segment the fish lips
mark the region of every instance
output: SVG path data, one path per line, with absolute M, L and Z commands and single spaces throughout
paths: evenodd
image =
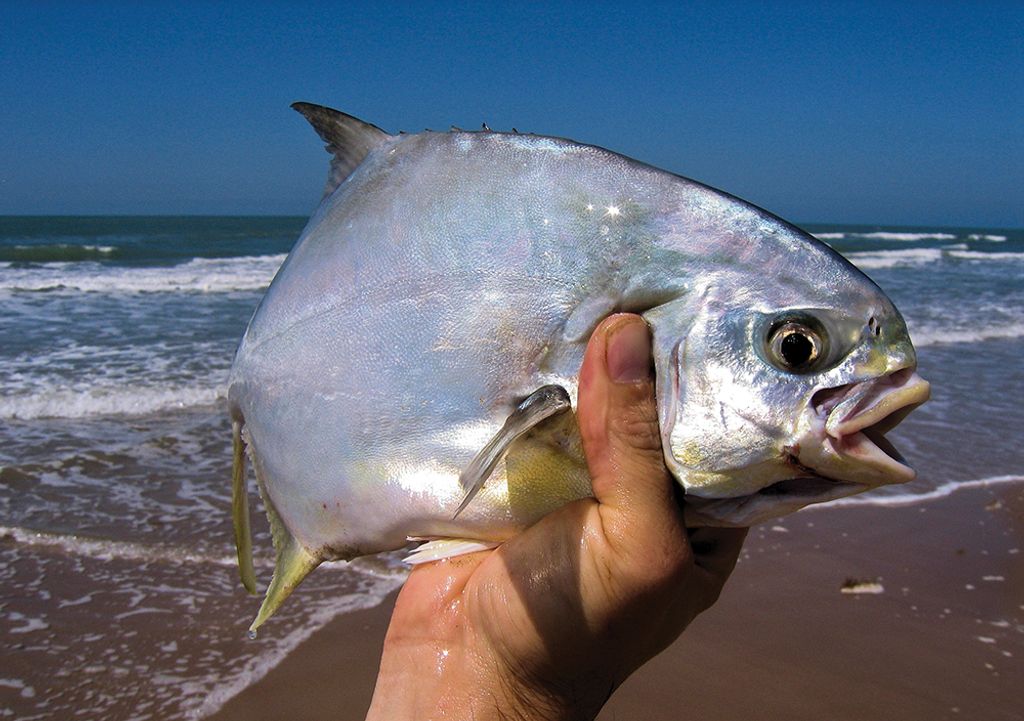
M 794 472 L 792 477 L 771 484 L 753 494 L 729 498 L 699 498 L 688 495 L 685 508 L 687 526 L 748 526 L 782 516 L 806 506 L 856 494 L 881 485 L 904 483 L 913 479 L 916 475 L 884 435 L 930 397 L 930 386 L 911 368 L 907 368 L 874 379 L 815 391 L 805 413 L 804 432 L 796 443 L 786 449 L 788 466 Z
M 795 463 L 817 476 L 840 481 L 859 483 L 869 487 L 909 482 L 917 475 L 884 435 L 896 426 L 911 412 L 930 398 L 930 385 L 910 367 L 869 380 L 818 391 L 813 395 L 807 411 L 809 415 L 808 431 L 792 450 Z

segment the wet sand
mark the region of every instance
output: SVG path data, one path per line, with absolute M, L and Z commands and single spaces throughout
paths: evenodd
M 762 719 L 903 720 L 978 719 L 993 721 L 1024 719 L 1024 510 L 1024 484 L 962 490 L 940 500 L 904 507 L 853 507 L 805 511 L 753 531 L 735 573 L 718 604 L 698 619 L 674 645 L 640 670 L 617 691 L 598 718 L 653 721 Z M 395 594 L 379 607 L 339 617 L 298 647 L 275 670 L 231 700 L 212 719 L 219 721 L 274 719 L 362 720 L 370 700 L 381 647 Z M 882 593 L 841 593 L 847 579 L 880 584 Z

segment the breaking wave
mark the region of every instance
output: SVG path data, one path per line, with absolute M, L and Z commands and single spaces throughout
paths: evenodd
M 847 258 L 861 269 L 875 269 L 890 268 L 902 266 L 917 266 L 940 261 L 942 257 L 943 251 L 937 248 L 915 248 L 899 250 L 851 252 L 846 254 Z
M 866 251 L 857 251 L 845 253 L 846 257 L 861 269 L 873 270 L 899 267 L 920 266 L 948 259 L 989 262 L 1015 262 L 1024 261 L 1024 253 L 1016 252 L 989 252 L 968 250 L 963 243 L 941 248 L 915 248 L 892 250 Z
M 973 251 L 957 249 L 950 249 L 946 251 L 948 256 L 960 259 L 969 260 L 992 261 L 1020 261 L 1024 260 L 1024 253 L 1014 252 L 991 252 Z
M 196 258 L 181 264 L 164 267 L 135 267 L 119 265 L 106 265 L 96 262 L 60 262 L 37 266 L 22 266 L 10 263 L 0 264 L 4 271 L 0 281 L 0 292 L 80 292 L 113 294 L 175 292 L 209 293 L 239 291 L 261 290 L 267 287 L 286 256 L 287 255 L 245 256 L 230 258 Z
M 955 234 L 936 232 L 907 232 L 885 231 L 874 231 L 872 232 L 830 232 L 814 233 L 817 238 L 824 240 L 861 239 L 872 240 L 913 242 L 931 240 L 954 240 L 958 238 Z
M 940 345 L 950 345 L 983 341 L 1012 339 L 1024 337 L 1024 322 L 1012 322 L 1007 324 L 977 327 L 967 329 L 925 325 L 919 328 L 915 326 L 911 328 L 911 335 L 915 346 L 920 347 Z
M 204 563 L 229 567 L 237 566 L 237 559 L 233 554 L 223 556 L 199 553 L 181 547 L 99 539 L 69 534 L 53 533 L 18 527 L 0 526 L 0 540 L 12 541 L 20 545 L 54 548 L 69 554 L 85 556 L 102 560 L 135 560 L 148 562 L 163 560 L 182 563 Z
M 807 508 L 817 508 L 847 506 L 871 506 L 894 507 L 914 505 L 947 497 L 958 491 L 973 488 L 984 488 L 1003 485 L 1024 483 L 1024 475 L 1000 475 L 983 478 L 961 481 L 950 481 L 930 491 L 918 494 L 904 493 L 889 495 L 866 493 L 811 506 Z
M 57 243 L 46 245 L 24 245 L 0 246 L 0 261 L 42 263 L 99 260 L 109 260 L 119 255 L 118 248 L 110 245 Z
M 217 405 L 227 396 L 221 385 L 192 385 L 148 386 L 98 387 L 85 390 L 55 389 L 35 393 L 9 396 L 0 400 L 0 419 L 25 420 L 48 418 L 80 418 L 111 415 L 145 415 L 157 412 Z

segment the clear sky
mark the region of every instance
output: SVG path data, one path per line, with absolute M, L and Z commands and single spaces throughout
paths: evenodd
M 318 201 L 329 161 L 316 135 L 288 105 L 299 99 L 331 105 L 392 131 L 481 126 L 557 135 L 603 146 L 731 192 L 796 222 L 1024 226 L 1024 3 L 947 2 L 441 3 L 17 3 L 6 1 L 0 23 L 0 214 L 308 214 Z

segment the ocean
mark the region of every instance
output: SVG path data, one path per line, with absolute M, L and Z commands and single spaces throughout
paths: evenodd
M 337 615 L 374 605 L 400 585 L 404 573 L 391 558 L 329 565 L 312 575 L 256 641 L 244 633 L 259 604 L 237 583 L 229 508 L 230 427 L 225 408 L 226 380 L 233 353 L 254 308 L 306 221 L 297 217 L 0 217 L 0 716 L 27 719 L 111 718 L 134 719 L 201 719 L 264 674 L 296 645 Z M 1024 482 L 1024 459 L 1017 447 L 1024 406 L 1024 230 L 981 228 L 907 228 L 814 225 L 806 227 L 861 267 L 889 294 L 905 316 L 919 352 L 920 373 L 932 383 L 934 397 L 889 436 L 920 473 L 918 481 L 837 502 L 843 504 L 920 505 L 965 486 Z M 257 511 L 257 572 L 266 584 L 272 567 L 268 529 Z

